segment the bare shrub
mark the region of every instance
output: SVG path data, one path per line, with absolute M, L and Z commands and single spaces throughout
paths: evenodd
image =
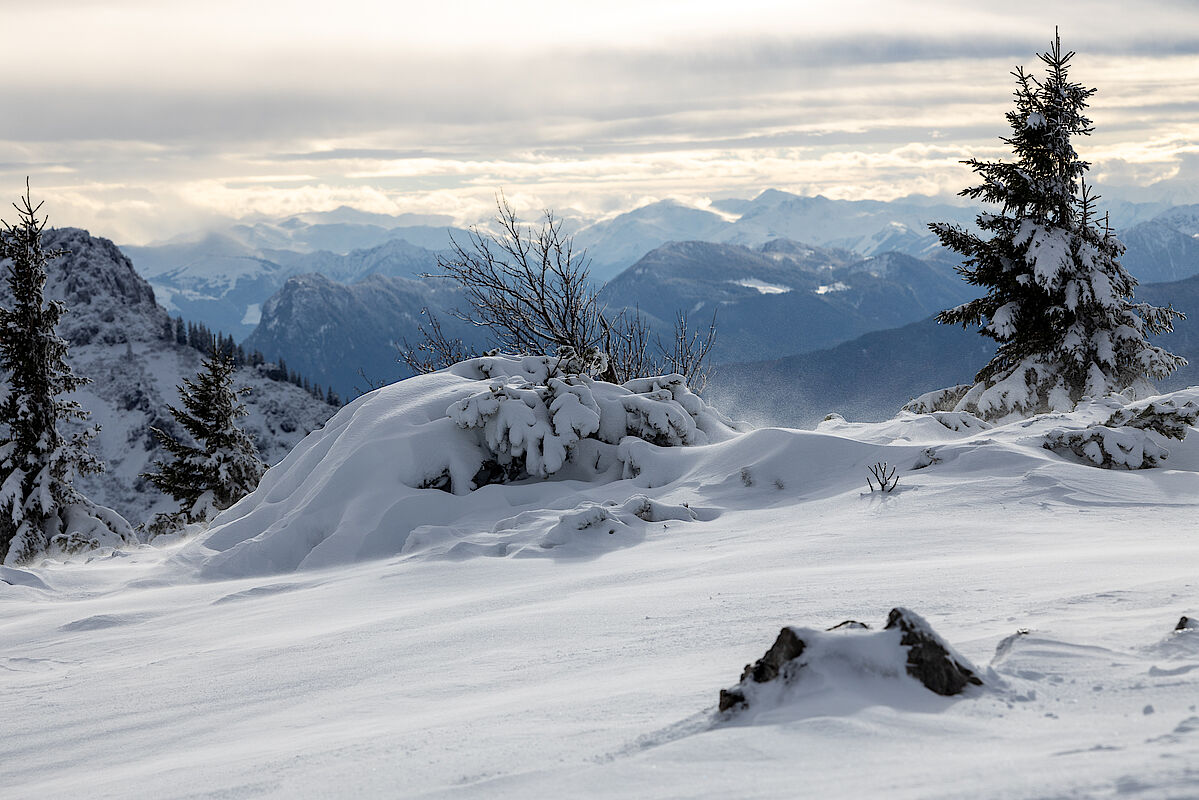
M 899 481 L 895 467 L 889 466 L 887 462 L 879 462 L 874 465 L 869 467 L 868 484 L 872 493 L 877 489 L 885 493 L 891 492 L 897 485 Z M 877 488 L 874 482 L 877 481 Z M 873 479 L 869 476 L 873 475 Z
M 465 307 L 450 312 L 455 318 L 486 331 L 494 350 L 518 354 L 552 355 L 564 349 L 597 371 L 591 374 L 602 380 L 619 383 L 650 375 L 679 373 L 694 391 L 701 392 L 713 372 L 708 359 L 716 337 L 716 314 L 706 329 L 690 329 L 686 312 L 676 315 L 673 333 L 667 342 L 654 333 L 638 309 L 609 313 L 599 299 L 600 288 L 591 281 L 586 251 L 575 251 L 572 237 L 563 233 L 562 222 L 546 209 L 540 227 L 524 225 L 502 193 L 498 195 L 494 233 L 472 227 L 465 242 L 451 236 L 451 253 L 438 259 L 438 272 L 424 276 L 454 280 L 465 296 Z M 427 323 L 418 328 L 422 340 L 414 345 L 405 340 L 399 348 L 401 360 L 417 373 L 430 372 L 479 354 L 460 340 L 446 336 L 436 316 L 426 310 Z

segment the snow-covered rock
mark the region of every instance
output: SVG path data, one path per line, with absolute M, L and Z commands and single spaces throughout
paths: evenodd
M 868 626 L 854 621 L 843 622 L 824 631 L 801 627 L 784 627 L 774 643 L 761 659 L 745 667 L 739 683 L 733 688 L 720 690 L 718 709 L 722 711 L 760 710 L 789 702 L 790 686 L 813 679 L 823 693 L 846 691 L 845 684 L 864 680 L 902 683 L 909 678 L 937 695 L 952 696 L 960 694 L 970 686 L 982 686 L 978 670 L 943 640 L 922 617 L 904 608 L 893 608 L 882 630 L 872 633 Z M 906 688 L 898 684 L 896 690 L 901 692 Z

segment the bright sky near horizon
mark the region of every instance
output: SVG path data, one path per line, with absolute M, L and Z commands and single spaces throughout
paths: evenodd
M 1015 65 L 1033 68 L 1058 24 L 1066 47 L 1078 51 L 1072 76 L 1099 89 L 1092 108 L 1097 133 L 1078 147 L 1095 165 L 1093 180 L 1110 197 L 1199 202 L 1199 4 L 1166 0 L 971 4 L 956 2 L 696 2 L 607 0 L 601 3 L 462 0 L 442 2 L 194 2 L 60 0 L 37 4 L 0 1 L 0 190 L 16 198 L 27 174 L 55 224 L 80 226 L 121 242 L 147 242 L 238 216 L 288 214 L 347 205 L 374 212 L 445 214 L 464 224 L 485 217 L 500 187 L 518 207 L 609 214 L 669 196 L 701 205 L 716 197 L 750 197 L 769 187 L 832 197 L 890 199 L 909 194 L 951 195 L 971 181 L 961 158 L 1001 156 Z

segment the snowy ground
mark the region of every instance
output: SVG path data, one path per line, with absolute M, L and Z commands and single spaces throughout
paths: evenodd
M 1071 462 L 1035 445 L 1035 434 L 1066 419 L 958 433 L 924 416 L 868 426 L 831 422 L 815 433 L 764 429 L 709 446 L 656 451 L 639 477 L 602 484 L 562 481 L 484 488 L 464 499 L 452 526 L 440 518 L 386 558 L 230 580 L 212 572 L 239 549 L 193 542 L 1 574 L 0 651 L 0 782 L 5 797 L 629 797 L 1193 797 L 1199 794 L 1199 630 L 1171 632 L 1180 615 L 1199 616 L 1199 435 L 1173 443 L 1166 468 L 1133 472 L 1102 470 Z M 716 699 L 788 624 L 824 628 L 848 618 L 880 625 L 895 604 L 916 610 L 979 669 L 986 685 L 956 699 L 936 697 L 908 678 L 865 673 L 850 664 L 828 665 L 821 678 L 795 686 L 782 705 L 725 719 L 716 713 Z M 899 465 L 900 488 L 887 496 L 866 492 L 866 467 L 881 459 Z M 646 521 L 624 513 L 649 495 L 666 517 L 686 505 L 697 518 Z M 592 529 L 560 524 L 598 505 L 615 511 Z M 941 463 L 911 470 L 928 446 L 936 446 Z

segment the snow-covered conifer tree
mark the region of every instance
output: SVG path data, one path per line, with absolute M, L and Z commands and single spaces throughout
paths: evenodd
M 997 213 L 982 213 L 977 220 L 982 236 L 952 224 L 936 223 L 929 225 L 943 245 L 965 257 L 959 271 L 969 283 L 986 288 L 986 295 L 938 315 L 941 324 L 980 325 L 980 333 L 999 342 L 996 356 L 976 375 L 976 383 L 928 396 L 909 405 L 912 410 L 965 410 L 989 420 L 1071 408 L 1084 395 L 1099 396 L 1131 389 L 1135 395 L 1151 391 L 1149 380 L 1163 378 L 1186 361 L 1148 342 L 1146 335 L 1170 331 L 1178 312 L 1131 301 L 1136 281 L 1119 264 L 1124 248 L 1105 222 L 1095 218 L 1094 199 L 1083 178 L 1090 165 L 1075 152 L 1072 137 L 1091 134 L 1092 122 L 1082 114 L 1095 90 L 1067 79 L 1072 52 L 1063 52 L 1057 35 L 1048 52 L 1039 55 L 1047 70 L 1041 80 L 1016 68 L 1015 108 L 1006 114 L 1013 132 L 1002 140 L 1013 149 L 1015 161 L 965 161 L 983 180 L 960 194 L 1000 206 Z
M 66 360 L 69 344 L 55 333 L 65 305 L 44 299 L 48 263 L 62 253 L 42 249 L 42 235 L 47 219 L 37 217 L 42 204 L 33 205 L 27 188 L 27 193 L 15 207 L 19 215 L 16 225 L 5 223 L 0 234 L 0 260 L 6 260 L 6 278 L 11 296 L 12 308 L 0 308 L 0 371 L 7 373 L 7 393 L 0 405 L 0 562 L 11 564 L 26 562 L 53 547 L 66 551 L 104 544 L 115 545 L 134 541 L 130 524 L 114 512 L 91 502 L 71 485 L 74 475 L 100 472 L 104 466 L 88 451 L 88 442 L 99 431 L 97 426 L 64 436 L 58 423 L 89 417 L 77 402 L 61 397 L 89 382 L 73 373 Z
M 196 444 L 188 444 L 157 428 L 152 428 L 155 437 L 172 457 L 168 462 L 155 462 L 156 471 L 144 475 L 159 489 L 181 503 L 182 522 L 197 522 L 208 518 L 213 512 L 227 508 L 256 487 L 265 470 L 250 439 L 236 424 L 236 419 L 248 413 L 238 401 L 240 392 L 232 387 L 235 367 L 231 355 L 215 350 L 203 362 L 202 369 L 194 379 L 184 379 L 184 384 L 178 388 L 184 408 L 168 407 L 169 411 Z

